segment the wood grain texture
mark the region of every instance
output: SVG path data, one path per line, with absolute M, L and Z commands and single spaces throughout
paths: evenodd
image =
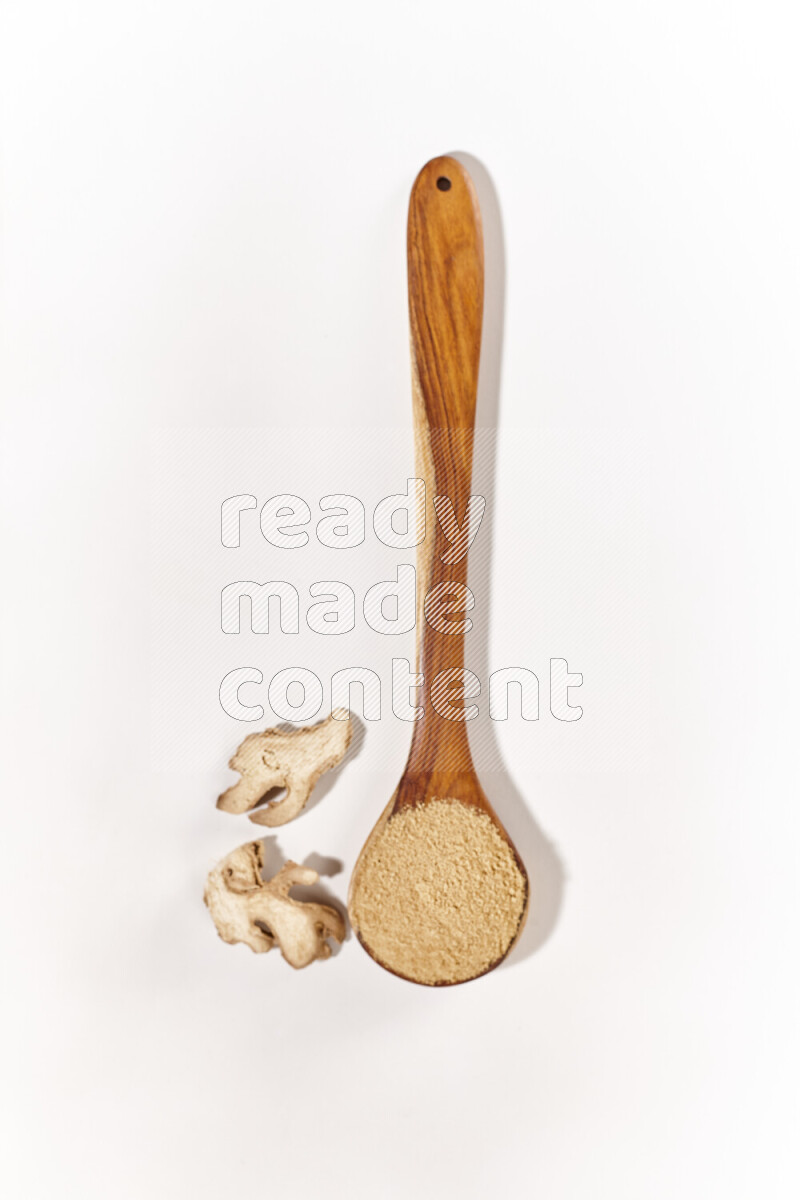
M 437 799 L 455 799 L 488 814 L 511 846 L 525 882 L 526 900 L 516 937 L 527 917 L 528 881 L 524 865 L 480 785 L 471 757 L 466 721 L 448 719 L 435 710 L 431 694 L 440 673 L 464 670 L 464 634 L 433 628 L 425 614 L 425 598 L 438 584 L 460 589 L 467 585 L 468 557 L 448 565 L 441 560 L 451 546 L 434 511 L 434 496 L 450 497 L 458 524 L 463 523 L 470 494 L 483 313 L 484 266 L 481 215 L 473 183 L 463 165 L 447 155 L 430 160 L 418 174 L 410 197 L 407 239 L 413 409 L 417 476 L 426 480 L 425 536 L 417 552 L 417 671 L 425 675 L 417 702 L 424 707 L 424 717 L 414 725 L 410 751 L 403 777 L 362 850 L 351 880 L 350 901 L 358 887 L 359 867 L 386 822 L 404 807 L 423 805 Z M 452 613 L 452 620 L 463 620 L 468 613 Z M 352 926 L 369 953 L 356 923 Z M 470 703 L 453 698 L 454 707 Z
M 424 600 L 434 586 L 451 584 L 456 590 L 467 586 L 467 556 L 449 566 L 441 562 L 450 545 L 435 514 L 433 497 L 449 496 L 457 520 L 462 523 L 470 496 L 474 430 L 481 343 L 484 280 L 483 239 L 479 205 L 469 173 L 453 158 L 445 156 L 431 160 L 418 175 L 410 197 L 407 242 L 413 402 L 417 474 L 426 484 L 426 528 L 417 563 L 417 671 L 424 673 L 425 683 L 419 697 L 426 716 L 415 727 L 406 773 L 420 776 L 432 770 L 470 772 L 472 765 L 465 723 L 442 718 L 431 703 L 431 686 L 440 672 L 464 670 L 464 634 L 435 630 L 425 618 Z M 402 789 L 397 804 L 413 803 L 418 789 Z M 438 184 L 441 179 L 451 185 L 444 191 Z

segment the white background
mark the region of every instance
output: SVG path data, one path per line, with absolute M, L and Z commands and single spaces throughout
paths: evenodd
M 796 503 L 798 188 L 797 26 L 787 3 L 486 3 L 43 3 L 5 5 L 3 174 L 4 508 L 2 1183 L 9 1198 L 166 1199 L 239 1194 L 472 1198 L 512 1190 L 554 1199 L 796 1196 L 797 1040 Z M 285 455 L 299 428 L 330 429 L 345 485 L 367 446 L 387 445 L 387 492 L 405 472 L 410 419 L 404 261 L 405 211 L 412 178 L 428 157 L 454 149 L 474 155 L 491 175 L 501 215 L 486 211 L 490 285 L 483 400 L 499 387 L 488 657 L 545 672 L 550 654 L 585 672 L 580 723 L 507 723 L 486 782 L 533 875 L 534 916 L 509 965 L 473 984 L 440 992 L 409 986 L 378 970 L 350 938 L 333 960 L 294 974 L 281 959 L 221 944 L 200 901 L 206 870 L 254 828 L 213 808 L 241 728 L 221 714 L 168 762 L 153 752 L 153 714 L 164 689 L 157 599 L 171 570 L 200 633 L 176 656 L 199 711 L 209 712 L 194 657 L 217 652 L 216 603 L 198 563 L 213 529 L 201 504 L 183 539 L 185 572 L 159 558 L 152 499 L 171 477 L 153 448 L 202 429 L 248 430 L 276 455 L 249 492 L 334 490 Z M 282 854 L 341 861 L 324 885 L 341 900 L 356 852 L 403 768 L 403 730 L 377 724 L 316 807 L 279 833 Z M 614 712 L 601 748 L 593 751 L 592 716 Z M 634 644 L 629 672 L 616 659 L 628 619 Z M 209 480 L 208 512 L 223 499 Z

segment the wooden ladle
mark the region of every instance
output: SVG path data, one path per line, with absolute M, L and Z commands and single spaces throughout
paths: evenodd
M 415 723 L 409 757 L 399 785 L 361 852 L 351 880 L 349 906 L 352 925 L 363 946 L 384 968 L 403 974 L 376 954 L 358 924 L 362 864 L 387 822 L 407 808 L 429 805 L 444 798 L 465 804 L 488 816 L 511 850 L 524 882 L 524 902 L 518 926 L 500 956 L 477 973 L 484 974 L 502 961 L 521 930 L 527 911 L 529 887 L 525 868 L 481 786 L 471 758 L 466 720 L 453 718 L 459 681 L 463 682 L 464 650 L 463 613 L 456 611 L 466 594 L 467 553 L 456 560 L 434 506 L 433 497 L 449 498 L 456 521 L 463 526 L 470 497 L 475 416 L 482 327 L 484 276 L 482 222 L 471 176 L 458 161 L 446 155 L 429 161 L 418 174 L 410 197 L 407 242 L 413 402 L 417 474 L 426 484 L 425 535 L 418 550 L 417 609 L 417 672 L 425 675 L 419 700 L 425 715 Z M 463 982 L 472 975 L 432 982 Z

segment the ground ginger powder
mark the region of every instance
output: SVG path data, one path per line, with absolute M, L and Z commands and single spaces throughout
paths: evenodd
M 452 799 L 436 799 L 425 805 L 404 808 L 377 831 L 366 847 L 357 870 L 350 907 L 352 920 L 374 957 L 391 970 L 422 984 L 455 983 L 479 976 L 504 955 L 517 932 L 525 909 L 527 884 L 510 846 L 489 816 L 473 807 Z

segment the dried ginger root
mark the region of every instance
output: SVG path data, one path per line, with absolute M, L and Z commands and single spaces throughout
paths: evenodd
M 288 894 L 291 886 L 315 884 L 320 877 L 315 870 L 288 861 L 270 881 L 262 880 L 263 853 L 262 844 L 257 841 L 242 845 L 221 861 L 209 874 L 204 899 L 221 939 L 230 944 L 243 942 L 257 953 L 267 952 L 277 945 L 288 963 L 298 969 L 330 956 L 331 948 L 326 939 L 331 937 L 341 944 L 345 934 L 344 918 L 333 908 L 319 903 L 293 900 Z
M 241 773 L 241 779 L 218 798 L 217 807 L 226 812 L 239 814 L 251 811 L 272 789 L 286 787 L 286 795 L 249 816 L 252 823 L 272 827 L 283 824 L 297 817 L 307 802 L 314 786 L 322 774 L 342 761 L 352 737 L 352 722 L 346 709 L 336 709 L 323 721 L 316 725 L 286 732 L 274 728 L 246 737 L 230 760 L 229 767 Z

